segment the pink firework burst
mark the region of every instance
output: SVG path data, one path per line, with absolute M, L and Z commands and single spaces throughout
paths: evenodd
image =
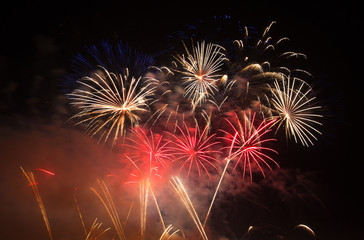
M 226 118 L 226 120 L 231 128 L 232 129 L 232 133 L 222 130 L 226 135 L 223 139 L 229 143 L 229 146 L 223 148 L 231 150 L 228 159 L 236 161 L 233 171 L 233 173 L 239 164 L 240 164 L 243 170 L 243 179 L 245 179 L 246 172 L 250 176 L 250 180 L 252 183 L 252 173 L 258 171 L 265 177 L 264 171 L 268 169 L 272 171 L 271 163 L 279 167 L 278 163 L 273 158 L 268 155 L 269 151 L 278 154 L 275 150 L 266 146 L 268 142 L 276 141 L 272 138 L 265 138 L 267 133 L 271 131 L 270 127 L 276 120 L 266 121 L 262 121 L 256 128 L 253 124 L 257 124 L 256 114 L 246 110 L 247 111 L 242 111 L 242 119 L 239 119 L 238 115 L 235 113 L 234 123 Z
M 192 167 L 196 167 L 199 177 L 200 177 L 202 169 L 211 179 L 209 172 L 211 168 L 217 170 L 216 163 L 220 164 L 220 161 L 216 159 L 214 155 L 222 153 L 218 150 L 212 150 L 212 148 L 216 148 L 219 142 L 215 140 L 215 134 L 208 136 L 206 135 L 207 125 L 202 132 L 201 132 L 197 124 L 194 128 L 189 128 L 185 122 L 183 123 L 184 129 L 177 125 L 177 130 L 175 135 L 168 133 L 173 139 L 169 140 L 170 146 L 168 147 L 172 154 L 175 158 L 175 162 L 183 162 L 178 171 L 179 173 L 184 167 L 188 168 L 187 173 L 189 177 Z

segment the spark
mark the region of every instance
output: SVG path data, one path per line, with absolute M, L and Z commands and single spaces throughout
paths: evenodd
M 179 229 L 170 234 L 170 232 L 171 232 L 173 228 L 172 225 L 169 225 L 164 231 L 160 237 L 159 240 L 168 240 L 172 238 L 172 236 L 178 232 L 179 232 Z
M 192 100 L 193 105 L 204 102 L 208 97 L 218 90 L 216 86 L 222 75 L 219 72 L 226 58 L 223 52 L 224 48 L 216 44 L 208 43 L 207 45 L 204 41 L 202 43 L 197 42 L 197 46 L 193 48 L 192 53 L 190 53 L 185 45 L 184 45 L 186 52 L 186 57 L 183 55 L 179 55 L 174 58 L 182 65 L 182 70 L 175 70 L 185 75 L 182 78 L 186 86 L 184 95 L 188 98 Z
M 103 234 L 109 230 L 110 230 L 110 228 L 104 229 L 106 230 L 101 230 L 102 223 L 97 223 L 98 219 L 96 218 L 91 226 L 90 230 L 89 231 L 86 236 L 86 239 L 84 240 L 96 240 L 100 238 Z
M 34 169 L 45 173 L 53 176 L 55 175 L 55 173 L 48 170 L 43 169 L 39 168 Z
M 204 170 L 210 179 L 210 174 L 208 168 L 213 167 L 216 171 L 217 169 L 214 163 L 220 163 L 219 160 L 210 155 L 216 154 L 221 152 L 217 150 L 210 150 L 211 147 L 215 148 L 219 142 L 214 140 L 215 134 L 213 134 L 207 137 L 205 133 L 209 127 L 207 125 L 201 133 L 197 123 L 195 128 L 188 128 L 187 124 L 184 121 L 184 129 L 177 125 L 179 135 L 168 133 L 172 138 L 174 140 L 169 140 L 171 146 L 167 147 L 172 151 L 172 154 L 176 157 L 176 161 L 181 161 L 182 159 L 183 163 L 179 169 L 179 173 L 184 167 L 188 167 L 188 175 L 190 175 L 191 170 L 194 165 L 196 166 L 199 176 L 201 175 L 201 170 Z
M 301 79 L 288 77 L 285 77 L 280 80 L 275 80 L 274 84 L 274 88 L 271 88 L 272 98 L 271 100 L 275 109 L 278 114 L 277 119 L 278 126 L 277 130 L 284 124 L 286 136 L 289 138 L 293 137 L 296 143 L 299 142 L 304 146 L 314 145 L 313 140 L 317 140 L 316 134 L 322 134 L 315 126 L 322 125 L 317 119 L 323 117 L 323 116 L 314 112 L 322 107 L 312 104 L 316 97 L 311 97 L 312 91 L 311 87 Z
M 316 236 L 315 232 L 308 226 L 304 224 L 299 224 L 295 227 L 297 228 L 301 228 L 307 231 L 308 232 L 315 238 Z
M 125 127 L 127 119 L 132 126 L 137 125 L 140 118 L 139 113 L 148 111 L 148 107 L 147 98 L 151 96 L 154 91 L 155 87 L 149 87 L 150 83 L 142 87 L 140 85 L 141 78 L 136 79 L 133 77 L 129 78 L 128 74 L 124 75 L 118 75 L 108 71 L 99 65 L 100 72 L 95 72 L 93 77 L 85 77 L 79 80 L 80 87 L 76 89 L 68 95 L 71 100 L 71 104 L 80 109 L 80 112 L 72 117 L 80 120 L 77 124 L 87 123 L 85 131 L 94 135 L 105 129 L 102 133 L 100 140 L 104 137 L 105 143 L 113 131 L 113 145 L 115 145 L 117 138 L 125 135 Z

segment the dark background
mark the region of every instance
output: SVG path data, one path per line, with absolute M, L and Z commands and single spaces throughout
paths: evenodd
M 39 124 L 57 121 L 61 123 L 68 117 L 67 104 L 59 90 L 59 81 L 70 68 L 70 58 L 82 49 L 82 45 L 104 39 L 118 38 L 124 40 L 150 54 L 162 48 L 167 34 L 182 29 L 185 24 L 189 24 L 218 15 L 228 14 L 240 20 L 243 25 L 252 26 L 261 31 L 273 20 L 278 22 L 273 28 L 277 35 L 290 37 L 292 49 L 306 54 L 308 59 L 306 68 L 312 73 L 319 92 L 318 98 L 325 107 L 325 124 L 324 133 L 318 145 L 309 151 L 290 145 L 281 156 L 296 159 L 284 163 L 286 167 L 316 172 L 320 176 L 321 196 L 328 209 L 328 221 L 321 230 L 321 239 L 360 239 L 363 212 L 362 201 L 362 135 L 363 110 L 362 103 L 363 77 L 361 73 L 363 28 L 359 2 L 341 1 L 326 2 L 318 1 L 314 2 L 298 1 L 285 2 L 277 1 L 226 1 L 201 3 L 196 1 L 172 1 L 165 3 L 154 1 L 147 2 L 131 1 L 46 1 L 29 1 L 27 2 L 12 2 L 2 7 L 0 23 L 1 29 L 0 64 L 0 123 L 4 128 L 21 126 L 28 120 Z M 6 164 L 6 156 L 2 164 Z

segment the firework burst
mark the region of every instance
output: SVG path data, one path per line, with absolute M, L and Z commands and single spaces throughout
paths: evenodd
M 169 148 L 172 154 L 176 157 L 175 162 L 183 162 L 179 169 L 179 173 L 184 167 L 188 168 L 188 175 L 190 175 L 191 169 L 195 166 L 198 172 L 198 174 L 200 177 L 202 169 L 210 177 L 209 169 L 213 168 L 213 169 L 217 170 L 216 163 L 221 163 L 212 155 L 221 153 L 217 150 L 213 150 L 210 148 L 216 148 L 219 143 L 218 141 L 214 140 L 216 133 L 209 136 L 206 136 L 207 127 L 201 132 L 197 124 L 195 128 L 189 128 L 186 123 L 183 123 L 184 129 L 179 126 L 177 126 L 178 131 L 179 135 L 169 134 L 173 140 L 169 140 L 170 144 Z
M 137 124 L 140 119 L 139 113 L 148 111 L 148 107 L 147 98 L 152 95 L 154 88 L 149 88 L 149 84 L 143 87 L 140 87 L 141 78 L 137 79 L 131 78 L 127 75 L 117 75 L 108 71 L 104 68 L 100 66 L 100 72 L 95 72 L 92 77 L 85 77 L 79 80 L 80 87 L 68 95 L 72 102 L 71 104 L 82 110 L 72 117 L 81 120 L 77 124 L 87 123 L 85 131 L 94 135 L 101 132 L 100 141 L 103 137 L 106 142 L 112 133 L 113 136 L 113 146 L 118 138 L 125 135 L 125 125 L 129 122 L 131 126 Z
M 271 152 L 278 153 L 274 150 L 264 145 L 276 139 L 270 138 L 264 138 L 266 134 L 270 131 L 270 126 L 276 121 L 274 120 L 261 122 L 258 127 L 253 126 L 257 123 L 256 117 L 256 113 L 252 113 L 249 111 L 242 111 L 242 119 L 241 121 L 236 113 L 235 116 L 235 125 L 230 121 L 226 119 L 231 128 L 233 133 L 226 132 L 225 130 L 221 130 L 228 136 L 221 138 L 230 143 L 230 147 L 224 147 L 230 149 L 229 157 L 229 161 L 236 159 L 236 163 L 233 169 L 234 172 L 239 164 L 242 165 L 243 173 L 243 180 L 247 172 L 250 177 L 250 181 L 252 182 L 253 172 L 257 170 L 265 177 L 265 173 L 264 172 L 266 168 L 273 170 L 269 163 L 271 162 L 278 166 L 277 162 L 266 153 Z
M 167 168 L 168 162 L 172 161 L 171 156 L 166 146 L 169 143 L 163 139 L 163 135 L 153 132 L 150 128 L 148 132 L 139 126 L 138 127 L 134 127 L 131 131 L 135 137 L 127 139 L 130 140 L 130 144 L 123 144 L 129 148 L 135 150 L 130 152 L 129 156 L 134 158 L 132 155 L 137 155 L 135 156 L 136 159 L 140 159 L 144 162 L 148 162 L 150 167 L 157 167 L 162 166 L 160 167 Z
M 296 143 L 299 142 L 304 146 L 314 145 L 313 140 L 317 140 L 316 134 L 322 134 L 316 127 L 322 124 L 316 119 L 323 117 L 322 115 L 315 113 L 322 107 L 314 105 L 315 97 L 312 97 L 312 88 L 304 81 L 297 78 L 293 78 L 288 76 L 274 82 L 274 88 L 271 88 L 272 98 L 271 100 L 278 115 L 278 129 L 283 125 L 285 128 L 285 133 L 288 138 L 293 137 Z
M 175 70 L 183 74 L 182 78 L 186 86 L 184 95 L 192 100 L 193 106 L 203 102 L 211 95 L 218 90 L 216 86 L 217 83 L 222 76 L 219 72 L 224 63 L 225 59 L 224 48 L 216 44 L 208 43 L 207 45 L 204 41 L 200 43 L 197 41 L 197 46 L 192 48 L 193 50 L 191 54 L 185 45 L 186 55 L 179 55 L 174 58 L 182 65 L 182 70 Z

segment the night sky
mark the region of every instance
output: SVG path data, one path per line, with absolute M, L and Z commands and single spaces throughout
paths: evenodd
M 272 34 L 290 39 L 290 49 L 307 54 L 307 59 L 303 67 L 314 75 L 311 82 L 324 109 L 323 135 L 315 147 L 308 149 L 284 142 L 280 154 L 282 167 L 315 175 L 316 190 L 326 209 L 316 219 L 314 210 L 309 214 L 319 239 L 363 239 L 362 222 L 363 211 L 362 202 L 362 132 L 363 113 L 362 100 L 363 79 L 361 74 L 363 27 L 360 8 L 350 1 L 319 2 L 243 1 L 226 1 L 202 3 L 179 1 L 166 2 L 106 1 L 50 1 L 12 2 L 2 8 L 0 16 L 1 42 L 0 51 L 0 149 L 5 154 L 0 155 L 1 170 L 0 183 L 1 189 L 0 212 L 6 212 L 0 225 L 0 239 L 12 239 L 9 232 L 21 229 L 30 230 L 24 226 L 29 220 L 18 221 L 24 212 L 33 213 L 38 210 L 35 204 L 33 210 L 19 210 L 12 199 L 17 196 L 17 187 L 24 183 L 18 165 L 34 167 L 31 161 L 38 161 L 42 151 L 47 152 L 48 159 L 41 162 L 52 166 L 52 149 L 60 162 L 67 155 L 62 150 L 71 149 L 70 155 L 78 156 L 70 144 L 89 143 L 88 137 L 66 121 L 71 115 L 70 107 L 59 86 L 66 73 L 71 71 L 71 57 L 80 52 L 85 44 L 91 44 L 103 39 L 113 39 L 124 40 L 134 47 L 152 55 L 163 51 L 167 43 L 166 36 L 185 28 L 185 24 L 191 24 L 227 14 L 240 21 L 243 26 L 251 26 L 261 31 L 272 21 L 278 22 L 272 29 Z M 63 138 L 53 135 L 68 136 L 67 128 L 72 129 L 68 145 L 63 145 Z M 93 160 L 100 154 L 102 146 L 97 146 Z M 63 146 L 47 149 L 52 143 Z M 87 162 L 75 163 L 79 167 Z M 82 144 L 81 151 L 86 151 L 86 147 Z M 30 151 L 30 156 L 20 151 Z M 97 168 L 89 171 L 97 173 Z

